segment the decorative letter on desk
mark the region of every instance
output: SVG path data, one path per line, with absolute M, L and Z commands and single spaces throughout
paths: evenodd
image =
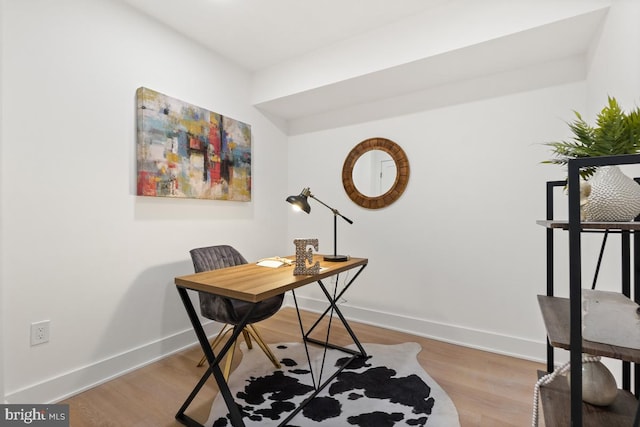
M 296 257 L 295 262 L 294 275 L 314 275 L 319 273 L 320 269 L 320 265 L 317 260 L 314 264 L 308 267 L 307 260 L 310 265 L 313 261 L 313 252 L 311 248 L 306 248 L 311 245 L 317 252 L 318 248 L 318 238 L 315 239 L 295 239 L 294 243 L 296 247 Z

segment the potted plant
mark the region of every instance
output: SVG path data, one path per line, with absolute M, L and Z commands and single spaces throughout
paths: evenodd
M 566 165 L 570 159 L 579 158 L 631 154 L 640 153 L 640 108 L 636 108 L 628 113 L 623 112 L 615 98 L 608 96 L 608 103 L 597 116 L 595 126 L 589 125 L 578 112 L 574 111 L 576 120 L 568 124 L 574 136 L 571 140 L 566 140 L 546 143 L 552 150 L 553 158 L 542 163 Z M 640 213 L 640 186 L 635 181 L 623 174 L 617 166 L 585 168 L 579 171 L 584 182 L 581 187 L 583 218 L 589 221 L 631 221 Z

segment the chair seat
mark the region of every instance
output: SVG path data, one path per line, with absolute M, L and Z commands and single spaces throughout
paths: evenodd
M 278 311 L 283 302 L 284 295 L 280 295 L 272 297 L 258 303 L 254 303 L 228 298 L 221 298 L 213 295 L 205 294 L 200 294 L 200 304 L 201 312 L 204 317 L 216 320 L 220 322 L 237 325 L 250 308 L 255 304 L 257 305 L 247 322 L 249 324 L 261 321 L 271 316 Z

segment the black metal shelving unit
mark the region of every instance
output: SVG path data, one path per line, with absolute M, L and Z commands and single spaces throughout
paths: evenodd
M 538 297 L 547 332 L 547 372 L 554 370 L 554 347 L 569 349 L 571 366 L 581 366 L 583 352 L 622 360 L 622 387 L 614 404 L 604 408 L 582 403 L 582 384 L 581 369 L 570 369 L 571 387 L 543 387 L 541 400 L 547 427 L 558 426 L 638 426 L 638 393 L 640 389 L 640 350 L 631 349 L 586 341 L 582 337 L 582 280 L 581 233 L 611 233 L 620 235 L 622 280 L 621 293 L 631 298 L 631 285 L 633 281 L 633 299 L 640 304 L 640 240 L 636 234 L 640 229 L 640 222 L 580 222 L 580 170 L 587 167 L 633 164 L 640 163 L 640 154 L 573 159 L 568 162 L 568 181 L 547 181 L 546 194 L 546 220 L 537 222 L 547 228 L 547 293 Z M 569 298 L 554 297 L 554 233 L 557 229 L 568 231 L 569 237 Z M 554 220 L 554 189 L 568 184 L 568 220 L 560 221 Z M 634 364 L 634 394 L 631 393 L 631 368 Z

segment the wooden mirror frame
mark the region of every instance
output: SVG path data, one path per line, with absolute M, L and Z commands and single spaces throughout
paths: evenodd
M 386 207 L 395 202 L 402 194 L 406 188 L 408 182 L 410 170 L 407 156 L 400 146 L 391 140 L 384 138 L 371 138 L 363 141 L 353 148 L 345 160 L 342 171 L 342 180 L 345 191 L 351 200 L 359 206 L 369 209 L 378 209 Z M 387 192 L 379 196 L 371 197 L 362 194 L 356 187 L 353 180 L 353 169 L 358 159 L 364 154 L 373 150 L 380 150 L 385 152 L 391 156 L 395 163 L 397 172 L 394 183 Z

